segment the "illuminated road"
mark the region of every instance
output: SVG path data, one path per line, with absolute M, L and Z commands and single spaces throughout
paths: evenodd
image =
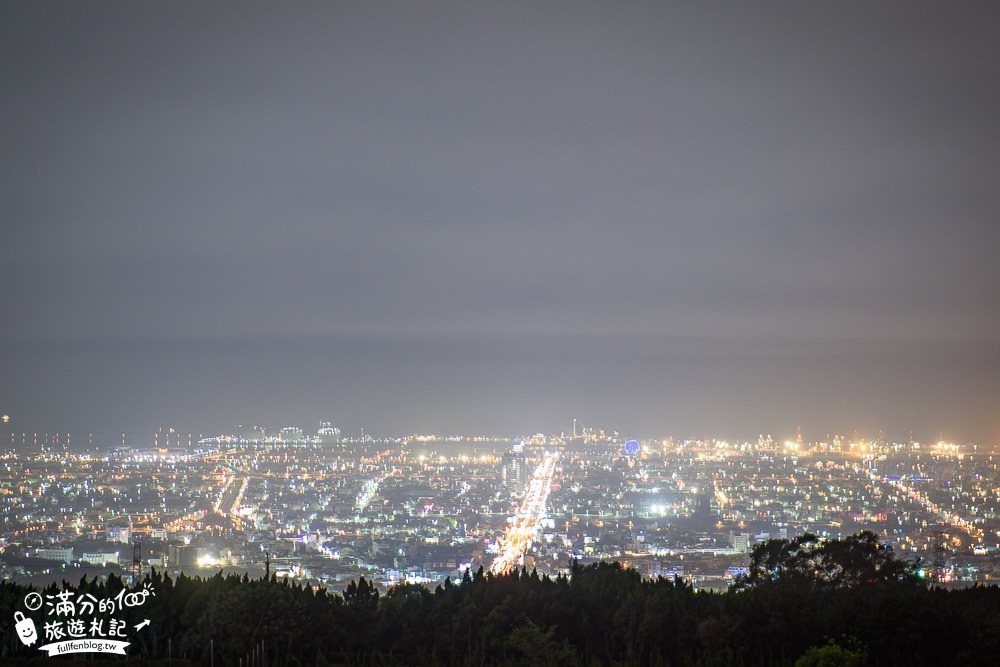
M 927 512 L 932 514 L 943 524 L 957 527 L 964 531 L 971 537 L 981 543 L 984 536 L 984 531 L 969 520 L 964 518 L 956 511 L 949 511 L 932 501 L 928 494 L 920 490 L 914 485 L 908 485 L 903 479 L 891 479 L 887 477 L 877 475 L 869 470 L 865 472 L 873 484 L 885 483 L 892 487 L 909 500 L 922 506 Z
M 499 541 L 499 552 L 489 569 L 496 574 L 505 573 L 518 566 L 523 555 L 530 546 L 545 510 L 545 504 L 549 494 L 558 456 L 558 453 L 546 453 L 541 463 L 535 471 L 529 484 L 528 490 L 517 512 L 504 535 Z
M 213 508 L 214 512 L 221 516 L 225 516 L 233 505 L 236 498 L 237 491 L 234 484 L 237 478 L 235 474 L 229 476 L 223 475 L 223 485 L 216 503 Z

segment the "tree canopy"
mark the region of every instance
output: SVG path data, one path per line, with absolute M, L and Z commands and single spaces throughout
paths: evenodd
M 881 544 L 875 534 L 867 530 L 842 539 L 822 540 L 813 534 L 807 533 L 792 539 L 772 539 L 757 545 L 753 549 L 748 573 L 740 585 L 751 586 L 777 582 L 814 587 L 851 587 L 882 584 L 919 584 L 915 566 L 896 557 L 891 547 Z
M 744 585 L 724 591 L 705 591 L 679 579 L 647 578 L 617 562 L 573 566 L 567 576 L 547 577 L 523 570 L 495 576 L 480 570 L 432 589 L 407 583 L 382 594 L 372 581 L 360 578 L 341 595 L 272 578 L 255 580 L 233 575 L 196 578 L 151 573 L 142 584 L 156 591 L 147 606 L 131 609 L 124 619 L 131 628 L 148 617 L 150 626 L 130 635 L 129 664 L 162 667 L 170 654 L 172 667 L 213 664 L 219 667 L 238 667 L 255 648 L 269 667 L 307 667 L 329 665 L 432 666 L 578 665 L 591 666 L 686 665 L 789 666 L 800 665 L 992 664 L 1000 650 L 1000 589 L 992 586 L 952 590 L 914 585 L 910 566 L 896 558 L 871 535 L 862 534 L 843 540 L 821 541 L 810 535 L 760 544 L 752 556 L 754 566 Z M 2 580 L 0 590 L 0 663 L 14 667 L 41 664 L 36 649 L 22 646 L 13 628 L 14 610 L 22 611 L 29 587 Z M 125 586 L 121 580 L 110 576 L 107 581 L 83 581 L 62 587 L 104 598 Z M 25 613 L 41 628 L 40 611 Z

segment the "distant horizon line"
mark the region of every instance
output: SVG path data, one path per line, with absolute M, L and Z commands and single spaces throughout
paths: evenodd
M 787 436 L 775 435 L 776 431 L 755 433 L 749 436 L 730 437 L 707 435 L 681 437 L 673 434 L 653 436 L 636 435 L 627 431 L 580 426 L 581 431 L 575 434 L 570 431 L 548 432 L 541 431 L 512 433 L 457 433 L 431 432 L 381 433 L 362 428 L 354 432 L 348 433 L 331 424 L 339 439 L 348 443 L 407 441 L 445 442 L 450 441 L 514 441 L 542 437 L 547 439 L 582 440 L 592 439 L 607 442 L 623 442 L 634 439 L 644 443 L 659 442 L 687 443 L 700 442 L 743 444 L 755 444 L 766 438 L 777 444 L 796 442 L 806 445 L 829 443 L 839 439 L 846 443 L 931 444 L 945 443 L 951 445 L 976 446 L 997 445 L 993 443 L 947 437 L 941 430 L 936 437 L 926 438 L 917 437 L 912 430 L 903 438 L 880 431 L 875 435 L 864 433 L 859 429 L 852 429 L 851 434 L 830 432 L 820 437 L 805 437 L 794 434 Z M 321 420 L 314 431 L 298 426 L 288 425 L 273 429 L 252 425 L 253 431 L 241 433 L 237 432 L 197 433 L 165 427 L 141 437 L 149 442 L 138 443 L 125 432 L 111 438 L 105 434 L 87 433 L 82 437 L 71 432 L 19 432 L 13 429 L 8 433 L 11 445 L 65 446 L 77 449 L 84 445 L 98 448 L 137 448 L 157 446 L 157 433 L 165 435 L 168 439 L 162 446 L 169 448 L 215 439 L 226 438 L 248 441 L 261 438 L 278 439 L 283 429 L 298 429 L 302 434 L 297 438 L 286 438 L 285 442 L 299 442 L 320 437 L 319 432 L 327 421 Z M 172 439 L 189 441 L 170 443 Z

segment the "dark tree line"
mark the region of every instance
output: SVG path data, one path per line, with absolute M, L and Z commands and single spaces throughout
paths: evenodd
M 524 571 L 499 576 L 478 572 L 431 589 L 416 585 L 399 585 L 383 595 L 364 577 L 338 595 L 279 580 L 217 575 L 206 579 L 151 573 L 144 582 L 156 593 L 143 607 L 126 610 L 130 626 L 148 617 L 150 625 L 141 632 L 130 632 L 129 664 L 165 665 L 169 649 L 174 665 L 209 665 L 226 666 L 244 664 L 256 648 L 258 664 L 278 667 L 325 665 L 673 665 L 677 666 L 752 665 L 951 665 L 994 664 L 1000 649 L 1000 589 L 983 586 L 957 590 L 929 588 L 869 532 L 823 543 L 809 535 L 757 545 L 752 555 L 749 575 L 727 592 L 697 591 L 680 579 L 644 579 L 635 571 L 610 563 L 573 567 L 570 575 L 551 578 Z M 0 664 L 43 664 L 14 635 L 13 614 L 30 588 L 6 581 L 0 584 Z M 110 576 L 106 582 L 82 580 L 74 589 L 104 598 L 122 588 L 122 580 Z M 92 655 L 86 664 L 103 661 Z

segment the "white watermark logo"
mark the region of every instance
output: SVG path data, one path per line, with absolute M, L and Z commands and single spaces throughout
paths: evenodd
M 129 642 L 114 640 L 104 640 L 85 639 L 81 640 L 69 640 L 61 642 L 48 644 L 39 648 L 40 650 L 47 651 L 50 657 L 69 653 L 81 653 L 85 652 L 98 653 L 113 653 L 125 655 L 125 649 L 129 644 Z
M 61 592 L 43 595 L 31 591 L 24 597 L 24 606 L 30 612 L 42 611 L 41 628 L 46 643 L 37 648 L 51 656 L 73 653 L 112 653 L 125 655 L 125 650 L 130 644 L 128 635 L 129 625 L 120 617 L 125 610 L 143 606 L 148 598 L 156 595 L 147 581 L 143 588 L 131 591 L 123 588 L 115 595 L 99 599 L 90 593 L 79 593 L 64 588 Z M 23 645 L 32 647 L 39 639 L 39 630 L 34 620 L 21 611 L 14 611 L 14 622 L 16 633 Z M 132 631 L 138 632 L 150 624 L 148 618 L 133 626 Z

